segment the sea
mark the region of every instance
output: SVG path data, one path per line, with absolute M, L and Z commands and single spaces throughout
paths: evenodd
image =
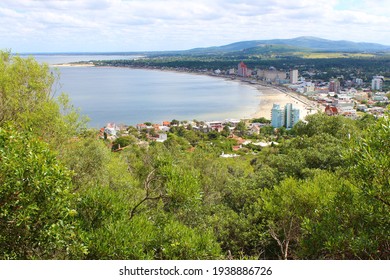
M 260 102 L 259 91 L 252 86 L 236 81 L 204 75 L 156 70 L 109 67 L 60 67 L 52 66 L 57 64 L 84 61 L 122 59 L 134 59 L 134 56 L 109 55 L 38 55 L 33 55 L 38 62 L 47 63 L 60 72 L 60 78 L 54 89 L 56 96 L 63 92 L 69 96 L 73 106 L 79 109 L 81 114 L 87 116 L 90 120 L 88 125 L 92 128 L 99 128 L 113 122 L 117 124 L 133 125 L 146 122 L 159 123 L 176 119 L 181 121 L 186 120 L 213 121 L 217 120 L 250 118 L 256 111 Z

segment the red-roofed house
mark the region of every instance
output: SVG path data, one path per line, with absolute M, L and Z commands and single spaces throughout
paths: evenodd
M 334 116 L 339 114 L 338 110 L 337 108 L 333 106 L 327 105 L 325 109 L 325 113 L 329 116 Z
M 147 125 L 145 124 L 137 124 L 136 126 L 137 130 L 141 131 L 143 129 L 147 129 Z

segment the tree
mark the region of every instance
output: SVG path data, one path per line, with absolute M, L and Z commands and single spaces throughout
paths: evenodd
M 247 130 L 246 125 L 244 121 L 240 121 L 237 125 L 237 126 L 235 130 L 236 134 L 242 137 L 243 136 L 245 135 Z
M 389 210 L 390 206 L 390 160 L 389 156 L 390 152 L 390 124 L 389 114 L 382 118 L 373 126 L 367 128 L 365 133 L 362 137 L 351 139 L 350 148 L 345 155 L 351 164 L 349 170 L 353 173 L 353 178 L 356 183 L 369 199 L 374 199 L 380 204 L 384 206 Z
M 12 122 L 15 129 L 24 130 L 30 130 L 36 135 L 41 137 L 53 147 L 61 145 L 67 141 L 72 136 L 76 135 L 81 131 L 85 129 L 86 119 L 81 119 L 78 111 L 70 104 L 69 99 L 64 93 L 55 97 L 55 91 L 53 87 L 58 79 L 58 75 L 50 69 L 47 64 L 40 64 L 32 58 L 23 59 L 17 56 L 13 56 L 7 52 L 0 52 L 0 127 L 8 122 Z
M 221 131 L 221 135 L 225 136 L 223 137 L 228 137 L 230 134 L 230 129 L 228 125 L 225 125 L 223 128 L 222 133 Z
M 171 124 L 172 126 L 177 125 L 179 125 L 180 122 L 178 120 L 174 119 L 171 121 Z
M 135 143 L 135 138 L 131 136 L 123 136 L 119 137 L 113 141 L 113 147 L 115 146 L 117 148 L 122 147 L 122 148 L 134 143 Z
M 0 232 L 1 259 L 53 259 L 82 258 L 87 252 L 87 248 L 82 242 L 77 219 L 77 212 L 73 207 L 73 195 L 71 191 L 71 172 L 58 162 L 54 154 L 49 150 L 47 145 L 38 140 L 30 133 L 17 133 L 13 127 L 0 128 Z
M 250 121 L 253 123 L 257 123 L 270 124 L 271 122 L 271 121 L 263 117 L 259 117 L 261 118 L 255 118 Z

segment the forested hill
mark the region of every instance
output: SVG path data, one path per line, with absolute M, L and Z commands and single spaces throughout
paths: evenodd
M 281 39 L 259 40 L 244 41 L 232 43 L 227 45 L 192 49 L 186 52 L 190 54 L 210 54 L 235 52 L 270 45 L 275 45 L 279 47 L 285 47 L 294 48 L 299 51 L 314 51 L 341 52 L 377 52 L 390 51 L 390 46 L 372 43 L 360 42 L 353 42 L 344 40 L 336 41 L 313 37 L 299 37 L 291 39 Z
M 57 78 L 46 65 L 40 65 L 31 58 L 22 59 L 0 51 L 0 259 L 262 259 L 389 259 L 390 253 L 390 180 L 390 119 L 386 117 L 378 119 L 368 115 L 356 120 L 319 114 L 312 115 L 289 131 L 265 126 L 257 136 L 249 136 L 246 124 L 241 122 L 232 136 L 228 130 L 220 132 L 200 132 L 175 120 L 168 135 L 168 140 L 162 143 L 151 141 L 150 133 L 130 127 L 114 142 L 98 137 L 98 131 L 88 130 L 83 119 L 65 95 L 53 97 L 51 88 Z M 251 138 L 255 141 L 275 142 L 267 147 L 244 144 L 239 152 L 233 151 L 238 140 Z M 219 157 L 223 153 L 240 155 L 234 158 Z M 111 146 L 121 142 L 121 148 L 111 152 Z

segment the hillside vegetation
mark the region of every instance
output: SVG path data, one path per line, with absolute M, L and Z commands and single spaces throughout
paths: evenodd
M 124 149 L 119 153 L 112 153 L 107 142 L 97 137 L 97 132 L 86 128 L 86 122 L 70 104 L 65 94 L 52 96 L 52 90 L 57 78 L 46 65 L 0 52 L 0 249 L 0 259 L 255 259 L 389 259 L 390 253 L 390 121 L 388 117 L 378 119 L 368 116 L 355 120 L 318 114 L 308 116 L 306 122 L 299 122 L 291 131 L 275 134 L 266 128 L 259 137 L 271 138 L 280 144 L 262 148 L 247 147 L 247 152 L 233 159 L 219 157 L 222 152 L 230 152 L 233 143 L 226 133 L 199 133 L 189 127 L 172 129 L 164 143 L 139 141 L 145 136 L 131 129 Z M 238 131 L 244 138 L 246 131 L 242 129 Z

